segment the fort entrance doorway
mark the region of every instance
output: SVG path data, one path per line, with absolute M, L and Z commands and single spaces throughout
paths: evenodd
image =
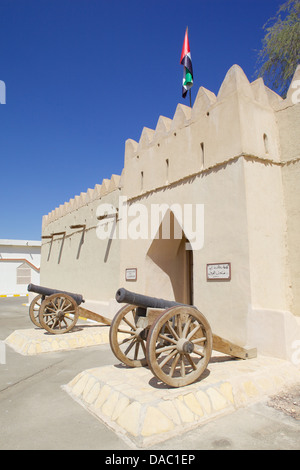
M 146 290 L 154 296 L 163 297 L 182 303 L 193 305 L 193 253 L 189 241 L 172 211 L 168 211 L 160 225 L 155 237 L 152 242 L 147 252 L 146 261 Z

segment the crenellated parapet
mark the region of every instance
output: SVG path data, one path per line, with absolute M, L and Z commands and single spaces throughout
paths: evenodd
M 78 195 L 75 196 L 68 201 L 56 208 L 46 215 L 43 216 L 42 226 L 44 230 L 47 225 L 83 207 L 88 205 L 93 202 L 99 200 L 103 197 L 111 193 L 119 188 L 120 180 L 120 175 L 113 174 L 110 179 L 103 179 L 102 184 L 96 184 L 94 188 L 88 188 L 86 192 L 82 192 Z
M 300 297 L 300 259 L 298 235 L 300 230 L 300 67 L 296 71 L 285 100 L 265 86 L 262 78 L 250 82 L 241 68 L 235 65 L 228 70 L 217 94 L 200 86 L 192 107 L 178 103 L 172 118 L 159 116 L 154 130 L 144 126 L 138 141 L 128 139 L 125 144 L 124 167 L 120 176 L 115 175 L 77 195 L 44 216 L 41 255 L 41 285 L 82 294 L 87 302 L 97 303 L 101 315 L 105 307 L 113 316 L 119 308 L 114 302 L 116 290 L 121 286 L 143 294 L 196 305 L 207 318 L 215 333 L 241 346 L 252 345 L 261 353 L 289 359 L 294 353 L 291 346 L 299 337 Z M 227 272 L 208 276 L 209 266 L 224 264 Z M 127 277 L 128 272 L 136 274 L 135 278 Z
M 75 196 L 43 217 L 43 227 L 105 196 L 121 186 L 123 194 L 129 198 L 139 196 L 155 189 L 164 187 L 188 177 L 204 172 L 225 164 L 240 156 L 247 156 L 257 160 L 278 164 L 300 156 L 299 111 L 300 92 L 296 90 L 295 83 L 300 83 L 300 65 L 297 68 L 285 100 L 266 86 L 261 77 L 251 83 L 239 65 L 233 65 L 228 71 L 217 94 L 201 86 L 198 91 L 192 108 L 182 104 L 178 104 L 172 119 L 164 116 L 159 116 L 155 129 L 143 128 L 138 142 L 132 139 L 125 140 L 124 168 L 121 176 L 115 175 L 92 188 Z M 295 102 L 295 92 L 299 99 Z
M 217 95 L 201 86 L 192 108 L 178 103 L 172 120 L 160 115 L 155 130 L 144 127 L 138 142 L 128 138 L 125 145 L 124 186 L 124 193 L 131 197 L 162 187 L 186 177 L 227 162 L 240 155 L 250 155 L 255 158 L 277 162 L 281 162 L 281 144 L 278 126 L 278 113 L 288 107 L 293 106 L 292 94 L 294 90 L 290 88 L 285 100 L 265 85 L 262 77 L 250 83 L 242 69 L 237 65 L 233 65 L 227 73 Z M 300 73 L 298 66 L 291 87 Z

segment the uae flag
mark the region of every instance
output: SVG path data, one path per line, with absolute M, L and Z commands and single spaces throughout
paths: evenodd
M 182 97 L 185 98 L 188 90 L 193 86 L 193 72 L 189 42 L 188 37 L 188 27 L 186 30 L 183 46 L 181 55 L 180 64 L 184 66 L 183 80 L 182 87 Z

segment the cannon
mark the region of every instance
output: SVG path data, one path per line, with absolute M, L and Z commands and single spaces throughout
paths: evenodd
M 38 294 L 31 303 L 29 311 L 31 319 L 35 325 L 53 334 L 67 333 L 73 329 L 79 317 L 90 319 L 109 326 L 109 340 L 112 351 L 121 362 L 130 367 L 148 366 L 157 379 L 172 387 L 179 387 L 188 385 L 198 380 L 205 370 L 211 357 L 212 349 L 238 358 L 249 359 L 256 356 L 256 349 L 247 349 L 234 344 L 212 333 L 209 323 L 205 316 L 194 306 L 134 293 L 122 288 L 118 289 L 115 296 L 117 302 L 125 304 L 116 314 L 112 320 L 79 306 L 84 302 L 83 295 L 37 286 L 30 284 L 27 290 Z
M 249 349 L 241 347 L 213 334 L 208 321 L 202 313 L 194 306 L 141 295 L 119 288 L 116 294 L 116 300 L 120 303 L 127 303 L 117 313 L 113 319 L 110 328 L 110 342 L 111 348 L 117 358 L 123 363 L 131 367 L 148 366 L 157 379 L 172 387 L 179 387 L 188 385 L 198 380 L 207 367 L 213 349 L 232 356 L 244 359 L 249 359 L 256 356 L 256 349 Z
M 136 306 L 144 309 L 151 308 L 158 308 L 163 309 L 170 308 L 176 306 L 185 305 L 174 301 L 170 301 L 163 299 L 156 298 L 139 294 L 129 291 L 124 288 L 121 288 L 117 290 L 115 297 L 118 303 L 125 303 L 132 304 Z
M 29 315 L 31 320 L 37 327 L 42 328 L 53 334 L 61 334 L 66 333 L 73 329 L 77 322 L 79 317 L 92 320 L 107 325 L 111 325 L 111 320 L 103 316 L 82 307 L 80 305 L 85 302 L 82 295 L 63 291 L 62 290 L 52 289 L 41 286 L 37 286 L 33 284 L 29 284 L 27 290 L 38 294 L 32 301 L 29 308 Z
M 202 313 L 196 307 L 162 299 L 137 294 L 120 287 L 116 294 L 117 302 L 127 304 L 114 316 L 110 329 L 110 342 L 111 348 L 117 358 L 125 364 L 131 367 L 149 366 L 153 374 L 160 380 L 173 387 L 178 387 L 190 384 L 198 379 L 206 368 L 211 356 L 212 342 L 212 337 L 210 325 Z
M 40 295 L 44 298 L 51 295 L 56 294 L 65 294 L 70 296 L 74 299 L 77 304 L 78 305 L 79 305 L 84 302 L 85 302 L 82 295 L 71 293 L 68 292 L 55 289 L 52 289 L 41 286 L 38 286 L 33 284 L 29 284 L 27 288 L 28 291 L 31 292 L 37 293 Z

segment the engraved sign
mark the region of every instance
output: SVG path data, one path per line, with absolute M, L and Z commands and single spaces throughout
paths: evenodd
M 231 263 L 215 263 L 211 264 L 207 264 L 207 281 L 227 281 L 231 279 Z
M 137 268 L 127 268 L 125 271 L 125 280 L 128 281 L 136 281 L 137 279 Z

